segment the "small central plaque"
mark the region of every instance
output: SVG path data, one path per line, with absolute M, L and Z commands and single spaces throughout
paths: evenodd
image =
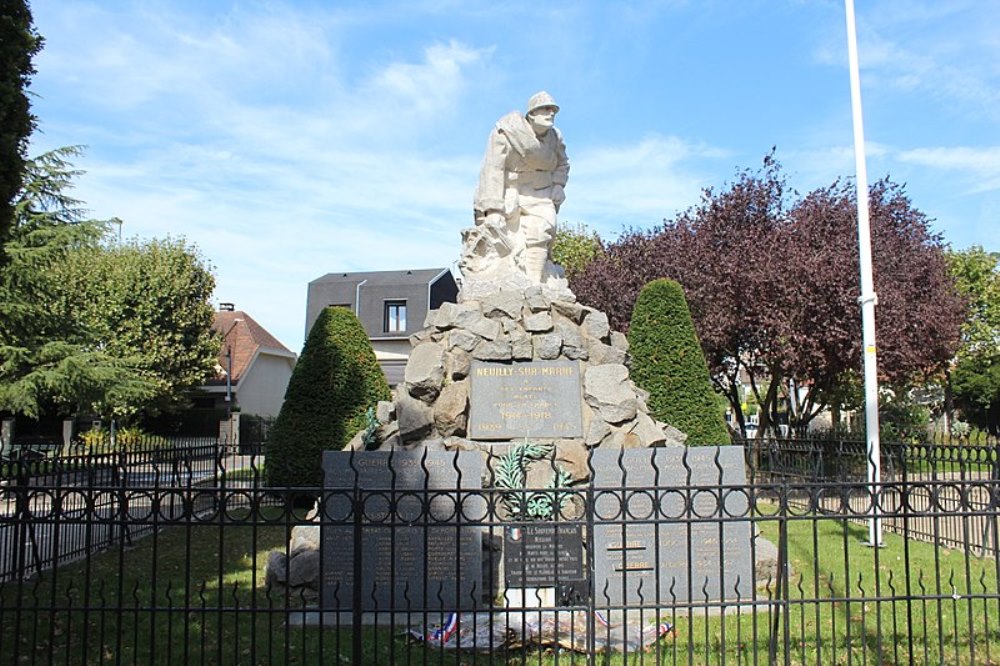
M 585 580 L 583 553 L 583 526 L 575 523 L 566 525 L 518 525 L 506 527 L 504 537 L 504 560 L 507 586 L 516 588 L 531 587 L 547 587 Z
M 505 440 L 529 437 L 583 437 L 580 370 L 577 362 L 566 360 L 517 363 L 499 363 L 473 361 L 470 373 L 470 435 L 472 439 L 489 440 Z

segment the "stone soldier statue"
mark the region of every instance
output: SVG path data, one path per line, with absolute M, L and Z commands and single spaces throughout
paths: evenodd
M 490 134 L 474 199 L 474 216 L 476 226 L 463 232 L 463 255 L 461 266 L 467 280 L 485 279 L 511 286 L 546 284 L 556 288 L 566 288 L 561 269 L 550 261 L 550 249 L 555 236 L 557 211 L 564 200 L 569 168 L 564 142 L 553 122 L 559 107 L 548 92 L 540 92 L 530 97 L 525 114 L 515 111 L 501 117 Z

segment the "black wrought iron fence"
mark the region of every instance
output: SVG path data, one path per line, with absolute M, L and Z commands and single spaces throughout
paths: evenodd
M 874 487 L 855 480 L 770 475 L 745 464 L 754 452 L 739 447 L 595 451 L 576 458 L 564 450 L 533 457 L 515 451 L 327 453 L 323 488 L 266 488 L 259 459 L 215 458 L 212 483 L 199 483 L 194 475 L 161 474 L 135 486 L 128 476 L 38 476 L 0 489 L 0 544 L 6 576 L 0 586 L 0 659 L 6 663 L 58 663 L 757 664 L 991 664 L 1000 659 L 1000 596 L 995 475 L 980 473 L 980 455 L 954 454 L 962 469 L 910 471 Z M 50 565 L 68 542 L 76 559 L 57 568 L 40 564 L 32 553 L 49 553 Z M 317 498 L 314 509 L 301 508 L 303 495 Z M 880 533 L 878 548 L 865 543 Z

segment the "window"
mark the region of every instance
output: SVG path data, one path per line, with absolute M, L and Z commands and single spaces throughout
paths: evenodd
M 406 329 L 406 301 L 386 301 L 384 313 L 384 332 L 404 332 Z

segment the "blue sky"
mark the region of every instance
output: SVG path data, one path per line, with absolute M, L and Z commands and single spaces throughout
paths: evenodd
M 584 223 L 612 239 L 625 227 L 648 228 L 697 202 L 702 187 L 725 185 L 739 168 L 756 167 L 773 145 L 794 187 L 802 193 L 854 173 L 844 6 L 840 0 L 671 0 L 639 2 L 557 2 L 414 0 L 391 2 L 184 0 L 32 0 L 36 26 L 46 41 L 32 85 L 39 128 L 30 147 L 34 153 L 69 144 L 87 145 L 78 166 L 86 171 L 75 192 L 97 218 L 123 218 L 125 237 L 183 236 L 198 246 L 217 276 L 216 301 L 234 301 L 297 353 L 304 338 L 306 283 L 328 272 L 449 266 L 458 258 L 461 229 L 471 224 L 471 199 L 486 138 L 493 123 L 542 88 L 553 94 L 563 108 L 556 121 L 566 140 L 572 170 L 561 220 Z M 993 0 L 856 0 L 869 179 L 891 175 L 955 249 L 977 244 L 1000 251 L 1000 3 Z

